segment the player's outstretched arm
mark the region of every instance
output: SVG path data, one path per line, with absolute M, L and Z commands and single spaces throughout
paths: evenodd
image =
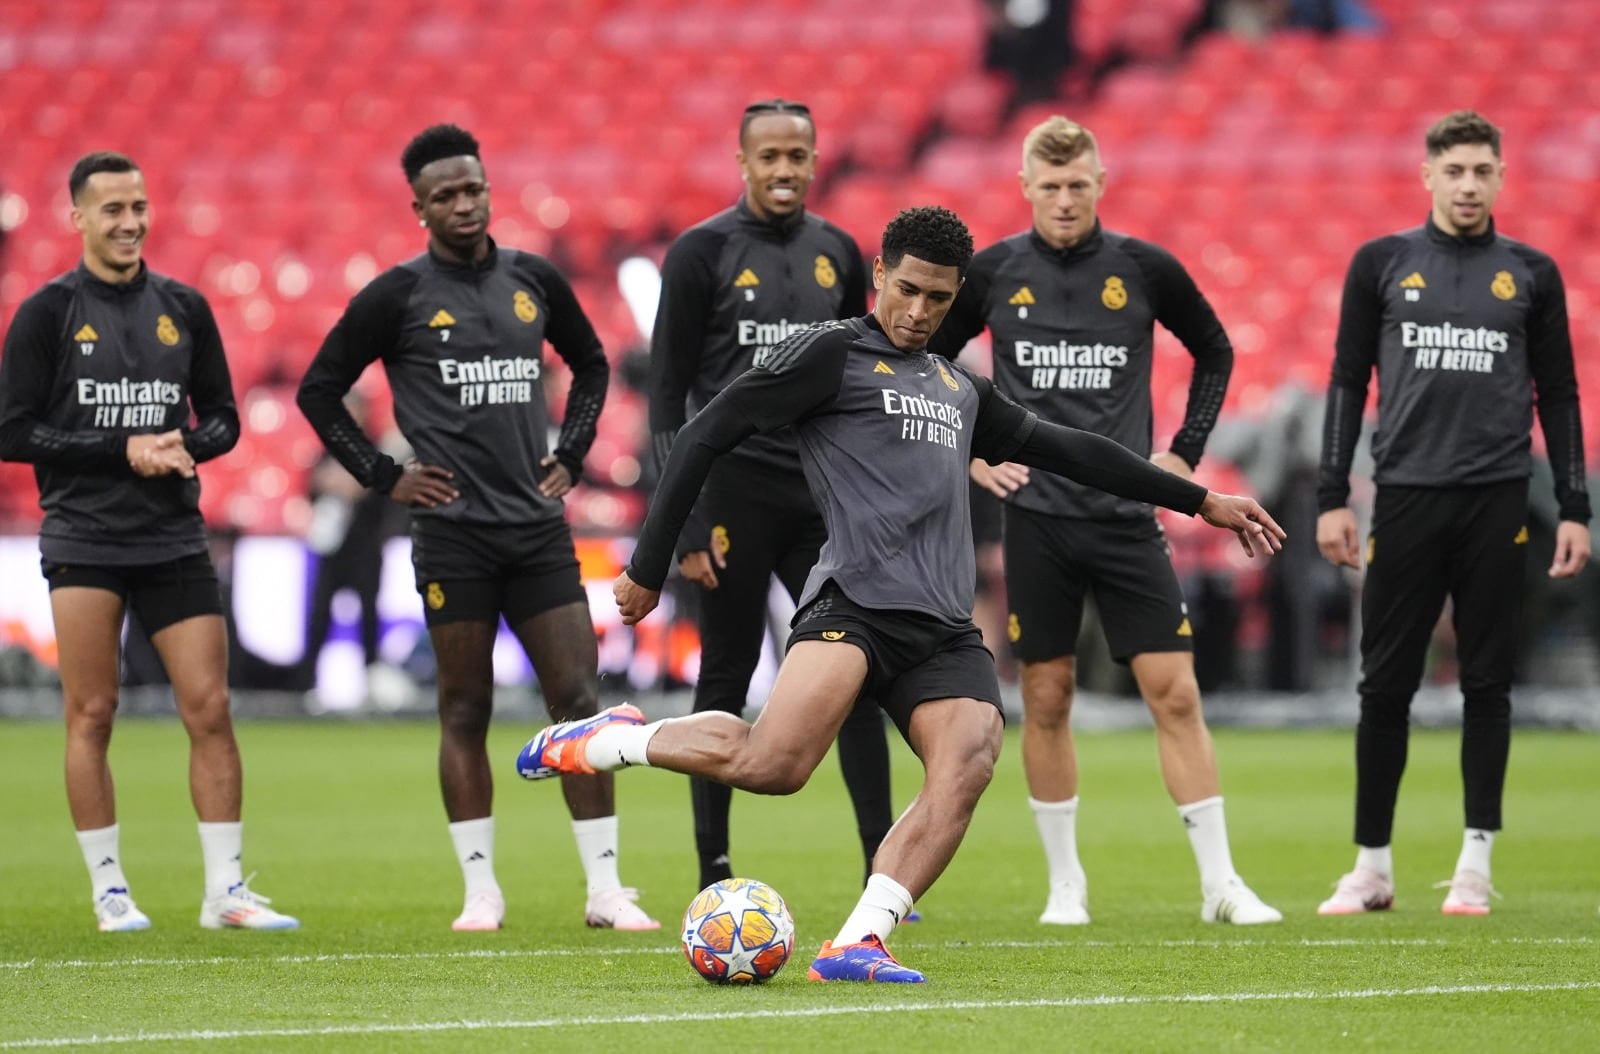
M 1209 525 L 1234 531 L 1248 557 L 1281 551 L 1286 533 L 1255 500 L 1244 496 L 1226 495 L 1208 491 L 1198 513 Z

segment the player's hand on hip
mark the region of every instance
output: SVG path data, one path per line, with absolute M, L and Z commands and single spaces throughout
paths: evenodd
M 1317 521 L 1317 545 L 1324 558 L 1336 566 L 1346 566 L 1357 570 L 1361 568 L 1358 530 L 1355 514 L 1347 506 L 1322 512 Z
M 540 494 L 549 498 L 561 498 L 572 489 L 574 482 L 568 469 L 558 461 L 553 453 L 540 459 L 539 466 L 547 471 L 538 486 Z
M 659 601 L 660 594 L 659 590 L 647 589 L 636 582 L 624 571 L 614 582 L 613 591 L 624 625 L 634 625 L 655 609 Z
M 1166 471 L 1186 480 L 1193 479 L 1193 469 L 1182 457 L 1169 451 L 1164 451 L 1153 454 L 1150 459 L 1152 463 Z
M 1591 553 L 1591 540 L 1588 524 L 1563 520 L 1557 526 L 1554 560 L 1548 572 L 1550 578 L 1568 578 L 1576 576 L 1588 563 Z
M 452 486 L 453 473 L 440 466 L 421 464 L 413 459 L 407 463 L 403 472 L 389 492 L 390 498 L 400 504 L 425 508 L 433 508 L 451 503 L 460 493 Z
M 1269 554 L 1281 550 L 1285 532 L 1253 498 L 1220 494 L 1209 490 L 1198 514 L 1210 525 L 1234 531 L 1247 555 L 1253 557 L 1258 553 Z
M 685 554 L 679 562 L 679 573 L 687 580 L 707 590 L 714 590 L 719 586 L 719 580 L 713 567 L 712 553 L 707 550 L 698 550 Z M 716 558 L 718 566 L 726 566 L 719 553 Z
M 1028 466 L 1016 463 L 1006 462 L 992 465 L 981 459 L 974 458 L 969 466 L 969 476 L 973 482 L 993 494 L 998 498 L 1004 499 L 1030 482 L 1030 471 Z

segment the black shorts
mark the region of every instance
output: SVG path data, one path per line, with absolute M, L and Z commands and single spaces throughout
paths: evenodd
M 85 587 L 105 590 L 116 594 L 134 614 L 146 634 L 152 636 L 167 627 L 190 618 L 224 613 L 217 574 L 207 553 L 197 553 L 173 560 L 154 564 L 124 566 L 71 564 L 42 559 L 41 569 L 51 591 L 67 587 Z
M 866 654 L 869 672 L 861 696 L 877 701 L 904 735 L 908 734 L 911 713 L 921 702 L 949 698 L 972 698 L 991 703 L 1004 714 L 993 655 L 984 645 L 980 633 L 971 622 L 955 628 L 919 612 L 868 609 L 855 604 L 831 581 L 824 585 L 818 597 L 795 614 L 788 647 L 802 640 L 842 641 L 856 645 Z
M 551 609 L 587 600 L 569 527 L 564 520 L 501 527 L 454 523 L 430 517 L 413 517 L 411 529 L 412 556 L 416 585 L 423 602 L 427 626 L 464 621 L 497 621 L 502 614 L 513 625 Z
M 1154 518 L 1112 522 L 1057 517 L 1007 505 L 1004 520 L 1004 552 L 1009 613 L 1008 634 L 1015 657 L 1024 662 L 1039 662 L 1074 655 L 1086 597 L 1092 593 L 1112 657 L 1123 664 L 1141 653 L 1193 651 L 1192 631 L 1183 594 L 1172 565 L 1164 534 Z

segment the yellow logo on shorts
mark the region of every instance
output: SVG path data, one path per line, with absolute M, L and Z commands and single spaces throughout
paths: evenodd
M 822 639 L 832 642 L 842 640 L 846 635 L 845 631 L 822 631 L 821 635 Z
M 439 582 L 432 582 L 427 585 L 425 593 L 425 600 L 429 608 L 436 611 L 442 609 L 446 602 L 444 592 Z
M 815 260 L 814 269 L 814 277 L 818 285 L 824 289 L 830 289 L 835 286 L 837 279 L 836 272 L 829 258 L 824 255 L 818 255 Z
M 1018 616 L 1013 613 L 1009 615 L 1007 626 L 1007 636 L 1010 642 L 1015 643 L 1021 639 L 1022 633 Z
M 513 298 L 513 309 L 517 318 L 524 323 L 532 323 L 537 319 L 538 315 L 537 305 L 526 291 L 517 290 Z
M 1190 621 L 1185 617 L 1176 631 L 1176 635 L 1182 637 L 1193 637 L 1193 632 Z
M 1375 535 L 1369 535 L 1366 551 L 1366 562 L 1370 565 L 1375 560 Z
M 156 332 L 157 337 L 164 345 L 173 346 L 178 345 L 180 338 L 179 331 L 170 316 L 163 314 L 158 317 Z
M 1106 279 L 1101 296 L 1102 303 L 1110 310 L 1119 310 L 1126 306 L 1129 297 L 1122 278 L 1115 276 L 1111 276 Z
M 1513 540 L 1513 544 L 1518 545 L 1527 544 L 1529 541 L 1529 533 L 1526 525 L 1523 525 L 1516 534 Z
M 719 555 L 726 555 L 732 547 L 726 527 L 722 525 L 717 525 L 713 527 L 711 542 L 714 552 Z
M 1502 300 L 1510 300 L 1515 297 L 1517 291 L 1515 282 L 1511 273 L 1507 271 L 1498 271 L 1495 276 L 1490 288 L 1493 295 Z

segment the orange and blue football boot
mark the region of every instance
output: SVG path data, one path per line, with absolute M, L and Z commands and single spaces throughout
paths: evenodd
M 826 941 L 808 971 L 808 979 L 815 981 L 851 981 L 913 983 L 922 983 L 926 980 L 923 974 L 899 964 L 876 935 L 870 933 L 860 942 L 835 946 L 832 941 Z
M 588 762 L 585 753 L 589 741 L 599 729 L 618 724 L 641 725 L 645 723 L 642 711 L 630 704 L 623 704 L 600 711 L 593 717 L 551 725 L 540 731 L 520 751 L 517 760 L 517 771 L 524 779 L 539 780 L 562 774 L 590 774 L 596 771 Z

